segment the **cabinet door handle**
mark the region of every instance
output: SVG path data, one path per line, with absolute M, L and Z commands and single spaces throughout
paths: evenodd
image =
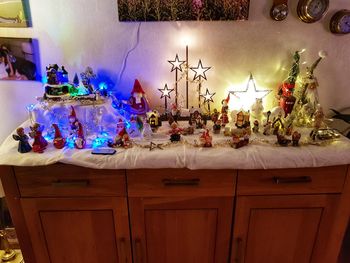
M 141 243 L 141 239 L 137 238 L 134 243 L 135 243 L 135 263 L 142 263 L 144 262 L 143 259 L 142 247 Z
M 309 176 L 301 176 L 297 177 L 273 177 L 273 180 L 275 184 L 284 184 L 301 183 L 308 183 L 312 182 L 312 178 Z
M 90 183 L 90 181 L 88 180 L 68 180 L 60 181 L 62 180 L 57 180 L 55 181 L 54 181 L 50 184 L 54 187 L 88 187 Z
M 243 242 L 242 238 L 237 238 L 236 241 L 236 251 L 234 261 L 236 263 L 240 263 L 241 261 L 242 246 L 242 242 Z
M 164 185 L 165 186 L 198 186 L 200 182 L 200 179 L 198 178 L 194 178 L 192 179 L 163 179 L 162 182 Z

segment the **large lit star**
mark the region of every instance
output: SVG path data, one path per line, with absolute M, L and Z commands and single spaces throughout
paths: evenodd
M 167 84 L 166 83 L 163 89 L 158 89 L 161 93 L 162 91 L 161 100 L 163 97 L 167 98 L 167 96 L 170 100 L 170 94 L 173 90 L 174 92 L 174 89 L 169 89 Z
M 199 78 L 200 81 L 201 77 L 203 77 L 206 81 L 207 79 L 205 73 L 207 71 L 212 67 L 203 67 L 202 62 L 200 59 L 197 67 L 191 67 L 190 69 L 195 72 L 195 76 L 194 76 L 193 80 L 195 80 Z
M 178 69 L 178 70 L 182 71 L 182 68 L 181 67 L 183 63 L 184 65 L 185 61 L 180 61 L 177 53 L 176 56 L 174 60 L 173 61 L 169 60 L 168 62 L 173 65 L 172 66 L 171 72 L 173 72 L 173 71 Z
M 236 96 L 241 104 L 240 106 L 245 109 L 247 110 L 248 109 L 255 103 L 256 99 L 261 99 L 267 96 L 271 91 L 272 90 L 257 90 L 254 79 L 252 74 L 250 74 L 250 77 L 245 91 L 230 91 L 230 94 L 232 94 Z
M 213 99 L 213 97 L 216 93 L 215 92 L 211 94 L 208 89 L 206 89 L 206 93 L 204 94 L 199 95 L 204 98 L 204 103 L 214 102 Z

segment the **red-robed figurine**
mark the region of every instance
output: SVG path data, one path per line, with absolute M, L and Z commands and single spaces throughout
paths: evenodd
M 52 125 L 55 130 L 55 134 L 53 142 L 55 148 L 60 149 L 61 149 L 65 146 L 66 140 L 67 139 L 63 138 L 60 130 L 57 124 L 52 124 Z
M 222 100 L 221 116 L 220 117 L 222 127 L 224 127 L 229 123 L 229 119 L 228 114 L 229 109 L 228 105 L 230 100 L 230 94 L 228 94 L 227 98 Z
M 136 78 L 134 84 L 134 85 L 132 90 L 130 100 L 129 98 L 130 112 L 133 114 L 139 115 L 146 116 L 146 114 L 149 110 L 149 104 L 146 97 L 145 98 L 145 93 L 140 83 Z
M 43 153 L 46 148 L 48 144 L 48 143 L 42 135 L 42 133 L 44 129 L 44 127 L 37 123 L 35 123 L 31 128 L 30 126 L 31 131 L 29 134 L 31 138 L 34 138 L 33 147 L 33 152 L 42 153 Z
M 85 140 L 84 136 L 83 127 L 82 125 L 77 118 L 76 115 L 75 111 L 73 106 L 71 106 L 71 113 L 69 117 L 69 121 L 71 130 L 70 135 L 73 136 L 75 135 L 74 146 L 78 149 L 83 149 L 85 146 L 86 141 Z

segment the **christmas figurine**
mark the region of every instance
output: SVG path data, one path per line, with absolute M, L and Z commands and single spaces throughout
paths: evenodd
M 30 126 L 31 131 L 29 134 L 31 138 L 34 138 L 34 141 L 32 147 L 33 147 L 33 151 L 39 153 L 43 153 L 46 148 L 48 144 L 48 143 L 42 135 L 42 133 L 44 129 L 44 127 L 37 123 L 35 123 L 31 128 Z
M 294 61 L 290 72 L 287 81 L 282 84 L 279 88 L 279 90 L 278 94 L 280 97 L 280 105 L 283 109 L 285 114 L 285 117 L 292 112 L 296 99 L 293 95 L 295 87 L 295 83 L 299 74 L 300 70 L 299 67 L 300 55 L 298 51 L 296 51 L 293 57 Z
M 116 135 L 113 141 L 112 140 L 108 141 L 108 146 L 113 148 L 120 147 L 128 148 L 131 147 L 131 143 L 130 138 L 126 130 L 125 125 L 122 119 L 119 119 L 116 130 Z
M 229 119 L 228 114 L 229 109 L 228 105 L 230 100 L 230 92 L 225 100 L 224 98 L 221 103 L 222 103 L 221 114 L 220 118 L 222 127 L 224 127 L 229 123 Z
M 129 124 L 130 124 L 128 128 L 128 134 L 129 134 L 131 138 L 141 137 L 143 128 L 143 121 L 141 116 L 135 115 L 131 115 Z
M 236 149 L 243 147 L 249 144 L 249 135 L 245 134 L 241 137 L 235 134 L 233 134 L 232 138 L 232 142 L 231 146 Z
M 182 129 L 177 126 L 179 125 L 175 122 L 174 121 L 171 125 L 171 130 L 169 131 L 170 135 L 170 141 L 173 142 L 177 142 L 181 140 L 181 135 Z
M 253 124 L 255 125 L 253 127 L 252 130 L 254 133 L 259 133 L 259 121 L 257 120 L 255 120 Z
M 257 119 L 255 120 L 261 121 L 263 116 L 264 106 L 263 108 L 263 103 L 261 98 L 256 98 L 256 99 L 255 103 L 251 106 L 251 112 L 252 118 Z
M 209 131 L 207 128 L 202 134 L 199 139 L 200 142 L 202 147 L 212 147 L 212 137 L 209 133 Z
M 60 149 L 61 149 L 65 146 L 66 140 L 67 139 L 63 138 L 60 130 L 57 124 L 52 124 L 53 129 L 54 127 L 55 133 L 53 143 L 55 148 Z
M 205 127 L 206 123 L 206 119 L 204 118 L 203 118 L 202 114 L 201 114 L 199 109 L 192 109 L 190 116 L 189 124 L 191 125 L 195 125 L 196 129 L 201 129 Z
M 70 134 L 71 138 L 72 136 L 74 140 L 74 144 L 75 148 L 79 149 L 83 149 L 85 146 L 86 141 L 85 140 L 84 136 L 83 127 L 82 125 L 77 118 L 75 110 L 73 106 L 71 106 L 71 112 L 69 116 L 70 130 L 71 128 Z
M 153 110 L 153 111 L 147 113 L 147 122 L 150 126 L 154 132 L 159 128 L 162 124 L 159 112 L 157 110 Z
M 291 141 L 290 139 L 284 138 L 286 137 L 280 134 L 277 134 L 277 141 L 279 145 L 284 146 L 288 146 L 288 145 Z
M 140 83 L 136 78 L 134 84 L 132 91 L 131 92 L 131 96 L 129 100 L 130 108 L 130 112 L 137 115 L 141 116 L 145 116 L 146 114 L 149 110 L 149 104 L 144 91 Z
M 215 108 L 213 111 L 213 112 L 210 117 L 211 117 L 212 122 L 215 124 L 219 119 L 219 113 L 217 109 Z M 221 121 L 220 122 L 221 124 Z
M 272 122 L 268 120 L 264 126 L 264 129 L 263 134 L 267 136 L 270 135 L 271 135 L 272 123 Z
M 311 115 L 316 111 L 317 105 L 318 103 L 319 105 L 319 99 L 317 87 L 319 86 L 318 83 L 317 79 L 314 75 L 314 71 L 317 67 L 321 60 L 326 57 L 326 53 L 321 51 L 320 53 L 319 51 L 319 58 L 313 63 L 311 67 L 307 67 L 306 77 L 303 80 L 299 101 L 302 105 L 304 105 L 308 103 L 311 107 L 312 109 Z
M 275 118 L 272 124 L 273 131 L 273 135 L 281 134 L 283 132 L 284 128 L 284 124 L 282 120 L 282 116 L 280 115 L 276 118 Z
M 213 126 L 213 130 L 214 134 L 220 134 L 221 128 L 221 120 L 218 119 Z
M 177 122 L 180 115 L 180 111 L 178 107 L 174 102 L 171 106 L 171 112 L 170 112 L 172 119 L 176 122 Z
M 237 128 L 246 128 L 250 126 L 250 115 L 249 111 L 247 112 L 246 112 L 242 110 L 241 111 L 237 113 L 236 119 L 236 123 L 235 124 Z
M 23 153 L 31 152 L 32 148 L 28 142 L 29 138 L 25 133 L 23 128 L 21 127 L 16 130 L 16 132 L 17 134 L 12 135 L 13 139 L 17 141 L 19 141 L 18 148 L 18 152 Z
M 299 146 L 299 141 L 301 137 L 301 134 L 299 132 L 295 131 L 294 131 L 292 135 L 292 145 L 295 146 Z

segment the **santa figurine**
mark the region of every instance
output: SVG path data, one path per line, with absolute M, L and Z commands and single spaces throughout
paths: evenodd
M 220 117 L 222 127 L 224 127 L 229 123 L 228 112 L 229 108 L 228 106 L 230 99 L 230 94 L 228 94 L 227 98 L 222 100 L 221 116 Z
M 83 127 L 82 125 L 77 118 L 76 115 L 75 111 L 73 106 L 71 106 L 71 112 L 69 116 L 69 121 L 71 130 L 70 135 L 74 137 L 75 136 L 74 140 L 74 144 L 75 148 L 79 149 L 83 149 L 85 146 L 86 141 L 85 140 L 84 136 Z
M 134 84 L 132 91 L 131 92 L 131 96 L 129 100 L 130 108 L 130 112 L 137 115 L 146 116 L 146 114 L 149 110 L 149 104 L 145 95 L 145 93 L 140 83 L 136 78 Z
M 117 125 L 116 131 L 116 135 L 113 141 L 112 140 L 108 141 L 108 146 L 114 148 L 121 147 L 128 148 L 132 145 L 131 144 L 130 138 L 126 130 L 125 125 L 122 119 L 119 119 Z
M 209 133 L 209 131 L 207 128 L 202 134 L 199 139 L 200 142 L 202 147 L 212 147 L 212 137 Z
M 37 123 L 35 123 L 31 128 L 30 126 L 31 131 L 29 134 L 31 138 L 34 138 L 34 141 L 32 146 L 33 148 L 33 152 L 42 153 L 43 153 L 46 148 L 48 144 L 48 143 L 42 135 L 42 133 L 44 129 L 44 127 Z
M 60 149 L 61 149 L 65 146 L 66 140 L 67 139 L 63 138 L 60 130 L 57 124 L 52 124 L 53 129 L 54 127 L 55 133 L 53 143 L 55 148 Z

